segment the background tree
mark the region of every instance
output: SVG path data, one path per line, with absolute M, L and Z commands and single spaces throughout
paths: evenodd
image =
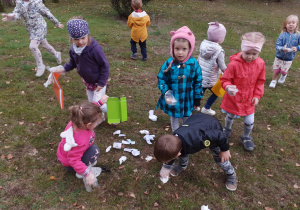
M 118 14 L 121 18 L 127 18 L 133 10 L 131 6 L 131 0 L 110 0 L 112 6 L 114 10 L 116 10 Z M 145 5 L 151 0 L 143 0 L 143 5 Z

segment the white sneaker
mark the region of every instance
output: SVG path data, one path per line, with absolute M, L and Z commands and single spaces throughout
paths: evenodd
M 206 109 L 204 106 L 201 110 L 202 113 L 213 116 L 214 115 L 217 113 L 215 111 L 211 109 Z
M 277 81 L 276 80 L 272 80 L 269 86 L 271 88 L 275 88 L 277 83 Z
M 43 66 L 40 66 L 37 68 L 36 77 L 39 77 L 43 75 L 45 71 L 45 65 L 41 65 Z
M 281 75 L 278 81 L 279 84 L 283 84 L 284 83 L 287 76 L 287 73 L 285 76 Z
M 62 63 L 61 52 L 57 52 L 56 58 L 57 64 L 61 64 Z

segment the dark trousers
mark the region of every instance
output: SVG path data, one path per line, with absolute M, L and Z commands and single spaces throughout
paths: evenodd
M 212 93 L 212 94 L 208 99 L 204 107 L 206 108 L 204 109 L 210 109 L 214 102 L 217 100 L 218 96 L 214 94 L 211 90 L 212 88 L 203 88 L 203 95 L 206 90 L 207 89 L 209 89 Z
M 81 159 L 81 161 L 87 165 L 88 166 L 94 163 L 97 159 L 99 157 L 100 151 L 99 147 L 97 145 L 93 145 L 91 146 L 86 150 Z M 74 172 L 76 171 L 72 168 L 74 167 L 65 167 L 68 171 L 73 172 Z
M 139 41 L 139 45 L 141 49 L 141 53 L 143 57 L 143 58 L 147 58 L 147 51 L 146 44 L 146 40 L 143 42 Z M 133 39 L 130 40 L 131 46 L 131 50 L 133 54 L 137 53 L 137 49 L 136 45 L 137 41 L 136 43 Z

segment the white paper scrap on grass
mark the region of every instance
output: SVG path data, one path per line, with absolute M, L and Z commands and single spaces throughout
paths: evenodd
M 153 157 L 148 155 L 145 159 L 148 163 L 150 161 L 154 158 Z
M 149 131 L 147 130 L 142 130 L 138 131 L 142 134 L 146 134 L 144 135 L 148 134 L 149 136 Z
M 116 130 L 113 134 L 113 135 L 117 135 L 121 134 L 121 130 Z
M 110 151 L 112 146 L 108 146 L 106 149 L 106 153 Z
M 125 161 L 126 161 L 127 157 L 125 156 L 123 156 L 119 159 L 120 165 Z

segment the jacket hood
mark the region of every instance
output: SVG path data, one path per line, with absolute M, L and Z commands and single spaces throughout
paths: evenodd
M 138 13 L 134 11 L 133 13 L 132 11 L 132 18 L 135 24 L 139 26 L 143 26 L 146 25 L 146 24 L 148 20 L 149 19 L 143 18 L 148 14 L 145 11 L 141 12 Z
M 174 60 L 173 48 L 173 44 L 175 40 L 179 38 L 183 38 L 187 40 L 188 40 L 189 44 L 190 42 L 191 48 L 186 58 L 182 63 L 184 63 L 189 59 L 193 52 L 195 44 L 195 37 L 193 33 L 187 26 L 183 26 L 176 31 L 171 31 L 170 33 L 171 37 L 170 48 L 170 53 Z
M 199 50 L 201 58 L 202 57 L 206 59 L 208 59 L 214 55 L 214 53 L 216 53 L 220 47 L 217 43 L 206 40 L 203 40 L 201 44 Z

